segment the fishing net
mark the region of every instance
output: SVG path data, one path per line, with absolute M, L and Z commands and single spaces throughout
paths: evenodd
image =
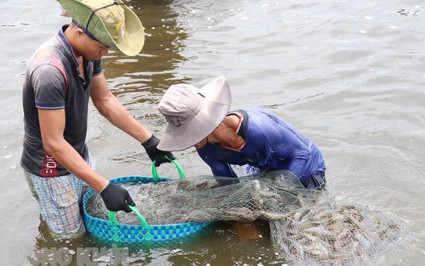
M 342 262 L 365 261 L 372 259 L 400 240 L 402 235 L 402 228 L 399 221 L 387 214 L 364 207 L 352 205 L 339 205 L 326 192 L 305 189 L 296 176 L 285 170 L 271 173 L 232 178 L 204 176 L 159 182 L 142 183 L 138 182 L 121 184 L 129 191 L 139 210 L 149 224 L 170 224 L 191 222 L 200 223 L 219 221 L 253 221 L 260 219 L 269 221 L 271 238 L 279 256 L 293 262 L 300 261 Z M 102 219 L 108 219 L 108 212 L 99 194 L 90 198 L 85 206 L 89 215 Z M 141 223 L 133 213 L 117 212 L 116 216 L 119 223 L 136 225 Z

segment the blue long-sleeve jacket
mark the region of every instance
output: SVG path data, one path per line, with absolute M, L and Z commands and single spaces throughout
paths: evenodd
M 301 182 L 305 185 L 311 175 L 316 174 L 320 174 L 324 175 L 326 169 L 324 160 L 321 153 L 314 143 L 300 134 L 297 130 L 274 114 L 266 110 L 260 109 L 249 109 L 245 110 L 237 110 L 245 116 L 239 133 L 246 141 L 242 149 L 238 151 L 222 147 L 219 145 L 208 143 L 201 148 L 197 150 L 199 155 L 210 167 L 215 176 L 237 177 L 230 165 L 243 165 L 248 164 L 258 168 L 262 171 L 285 170 L 291 171 L 299 177 Z

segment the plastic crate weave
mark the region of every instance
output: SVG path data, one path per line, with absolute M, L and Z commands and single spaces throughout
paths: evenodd
M 148 224 L 135 207 L 130 206 L 135 215 L 139 217 L 142 225 L 135 225 L 121 224 L 117 222 L 114 212 L 109 212 L 110 221 L 91 216 L 87 211 L 86 205 L 90 198 L 94 196 L 96 192 L 94 189 L 90 189 L 83 197 L 83 209 L 85 225 L 88 232 L 92 235 L 102 240 L 119 244 L 159 244 L 191 237 L 211 223 L 183 223 L 175 224 L 153 225 Z M 153 172 L 154 177 L 138 176 L 126 176 L 113 179 L 109 181 L 116 184 L 130 182 L 163 182 L 172 179 L 170 178 L 158 177 L 155 169 Z M 179 170 L 180 178 L 184 178 L 184 173 L 179 165 L 174 161 L 173 162 Z

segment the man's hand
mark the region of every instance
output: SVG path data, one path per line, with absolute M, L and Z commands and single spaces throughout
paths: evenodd
M 101 196 L 105 204 L 107 209 L 111 211 L 116 211 L 123 210 L 128 213 L 132 211 L 128 205 L 135 206 L 135 204 L 127 190 L 117 185 L 110 182 L 106 186 L 100 193 Z
M 165 158 L 166 155 L 169 159 L 173 160 L 175 159 L 174 155 L 170 152 L 162 151 L 157 148 L 158 144 L 159 144 L 160 140 L 153 135 L 146 142 L 142 143 L 142 144 L 151 160 L 154 161 L 155 159 L 155 166 L 159 167 L 162 163 L 171 162 Z

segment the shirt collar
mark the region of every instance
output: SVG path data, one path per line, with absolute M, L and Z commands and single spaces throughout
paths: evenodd
M 248 122 L 249 118 L 247 112 L 243 110 L 238 110 L 230 112 L 226 115 L 234 115 L 238 116 L 240 120 L 240 124 L 238 126 L 236 130 L 236 133 L 240 136 L 245 140 L 246 140 L 248 127 Z
M 64 33 L 65 31 L 69 26 L 69 24 L 63 26 L 61 26 L 63 27 L 59 30 L 57 35 L 62 45 L 64 46 L 66 54 L 72 59 L 77 69 L 79 68 L 79 63 L 69 42 Z

